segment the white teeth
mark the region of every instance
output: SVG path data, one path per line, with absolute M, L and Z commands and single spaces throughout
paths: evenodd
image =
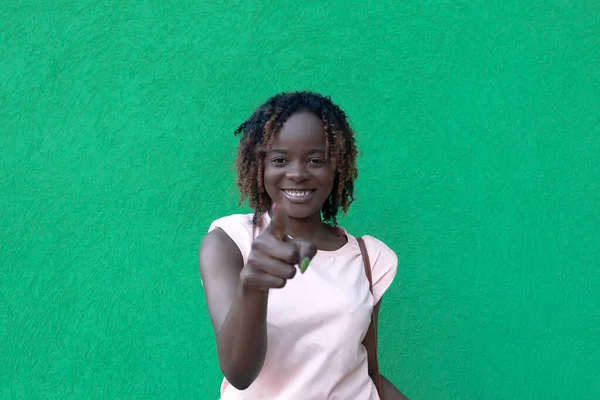
M 300 190 L 285 190 L 284 192 L 288 195 L 294 197 L 305 197 L 312 193 L 312 190 L 298 191 Z

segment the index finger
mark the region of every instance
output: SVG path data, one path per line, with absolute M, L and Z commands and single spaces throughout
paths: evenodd
M 317 252 L 317 247 L 311 242 L 305 240 L 301 238 L 295 238 L 291 241 L 297 246 L 299 253 L 301 262 L 299 266 L 302 273 L 305 272 L 310 262 L 315 256 Z
M 271 220 L 270 225 L 265 229 L 268 231 L 277 239 L 283 241 L 285 240 L 287 232 L 287 215 L 284 209 L 276 203 L 273 203 L 273 216 Z

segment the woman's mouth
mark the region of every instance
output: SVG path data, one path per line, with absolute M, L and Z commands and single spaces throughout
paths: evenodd
M 291 202 L 296 203 L 301 203 L 305 202 L 311 198 L 315 191 L 314 189 L 306 189 L 302 190 L 290 189 L 281 189 L 282 192 L 285 198 Z

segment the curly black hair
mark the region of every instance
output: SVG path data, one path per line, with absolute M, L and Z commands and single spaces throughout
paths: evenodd
M 241 193 L 238 207 L 248 197 L 250 207 L 254 210 L 254 223 L 259 225 L 261 217 L 271 206 L 271 200 L 266 191 L 263 182 L 265 152 L 274 144 L 276 134 L 291 115 L 299 111 L 308 111 L 313 113 L 323 121 L 326 137 L 327 155 L 335 173 L 334 188 L 322 207 L 321 212 L 324 221 L 337 227 L 337 215 L 340 208 L 345 214 L 353 201 L 354 181 L 358 176 L 356 165 L 357 150 L 353 131 L 343 110 L 333 103 L 330 97 L 309 91 L 280 93 L 270 98 L 263 104 L 244 122 L 234 131 L 235 135 L 241 135 L 235 165 L 237 173 L 237 184 Z

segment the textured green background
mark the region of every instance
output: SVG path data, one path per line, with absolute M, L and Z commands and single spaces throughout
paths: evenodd
M 160 1 L 24 1 L 4 1 L 0 8 L 0 399 L 217 399 L 220 376 L 197 268 L 198 243 L 212 219 L 237 210 L 232 168 L 235 140 L 231 132 L 265 97 L 282 90 L 311 88 L 329 94 L 352 116 L 362 150 L 357 201 L 342 224 L 355 234 L 372 233 L 399 253 L 400 273 L 387 297 L 382 317 L 382 368 L 412 399 L 598 399 L 600 392 L 600 5 L 597 1 L 373 1 L 368 5 L 350 2 L 204 1 L 167 3 Z

